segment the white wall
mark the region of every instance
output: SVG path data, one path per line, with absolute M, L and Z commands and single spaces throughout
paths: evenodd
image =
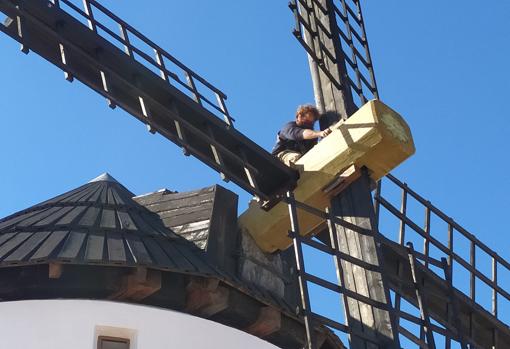
M 273 349 L 278 347 L 238 330 L 214 322 L 178 312 L 149 307 L 102 301 L 78 300 L 45 300 L 36 301 L 0 302 L 0 349 L 95 349 L 98 335 L 123 336 L 130 338 L 132 342 L 131 349 L 195 349 L 199 348 L 246 349 Z

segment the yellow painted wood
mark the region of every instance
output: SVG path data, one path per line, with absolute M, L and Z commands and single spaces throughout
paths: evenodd
M 328 206 L 331 194 L 326 193 L 322 190 L 337 179 L 345 169 L 353 165 L 359 168 L 365 166 L 369 169 L 371 178 L 377 180 L 384 176 L 414 153 L 415 149 L 410 129 L 407 124 L 401 116 L 383 103 L 377 100 L 371 100 L 363 106 L 346 121 L 341 121 L 331 127 L 332 133 L 325 138 L 295 163 L 300 172 L 300 178 L 294 193 L 296 199 L 318 209 L 323 210 Z M 283 250 L 289 247 L 291 242 L 287 235 L 290 228 L 290 223 L 287 205 L 282 201 L 268 211 L 263 211 L 256 202 L 251 202 L 248 209 L 240 216 L 239 223 L 241 228 L 252 236 L 261 249 L 267 252 L 273 252 L 278 249 Z M 307 235 L 318 225 L 322 223 L 323 219 L 298 209 L 300 234 Z

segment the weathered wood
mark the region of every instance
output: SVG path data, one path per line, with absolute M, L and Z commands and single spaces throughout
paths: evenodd
M 186 311 L 191 313 L 200 315 L 202 317 L 208 318 L 228 308 L 229 304 L 229 291 L 226 287 L 220 286 L 218 279 L 192 278 L 186 289 Z
M 104 241 L 105 238 L 103 234 L 89 234 L 86 244 L 85 253 L 85 259 L 92 261 L 99 262 L 103 259 Z
M 321 63 L 309 58 L 316 102 L 323 114 L 320 121 L 321 129 L 329 127 L 341 118 L 346 118 L 352 115 L 356 110 L 350 86 L 347 81 L 348 77 L 344 55 L 338 35 L 339 30 L 332 0 L 305 1 L 312 16 L 308 24 L 319 34 L 314 36 L 307 30 L 305 40 L 323 61 Z M 343 260 L 337 265 L 339 280 L 345 288 L 360 295 L 385 304 L 390 303 L 389 290 L 382 271 L 380 252 L 375 240 L 375 232 L 367 236 L 330 222 L 333 238 L 339 239 L 332 244 L 339 247 L 339 251 L 380 268 L 373 271 Z M 388 348 L 400 348 L 394 317 L 386 310 L 378 309 L 352 297 L 343 296 L 347 321 L 352 332 L 350 337 L 351 347 L 355 349 Z M 371 230 L 375 225 L 368 175 L 359 178 L 342 184 L 341 178 L 330 184 L 325 189 L 333 194 L 330 213 L 367 230 Z M 335 147 L 335 143 L 352 142 L 352 130 L 342 133 L 342 140 L 325 139 L 329 148 Z M 376 170 L 375 164 L 380 157 L 379 155 L 360 165 Z M 360 337 L 354 335 L 357 331 L 374 340 L 369 342 Z M 390 147 L 385 151 L 385 155 L 391 154 L 395 150 Z M 307 12 L 306 8 L 300 3 L 301 12 Z M 328 71 L 331 76 L 327 76 L 324 71 Z M 333 83 L 331 77 L 336 80 L 337 84 Z M 359 151 L 359 147 L 353 151 Z M 315 155 L 310 152 L 309 156 Z
M 316 36 L 312 36 L 307 29 L 305 32 L 305 42 L 315 51 L 317 56 L 322 59 L 322 65 L 343 88 L 338 89 L 328 76 L 324 72 L 313 59 L 309 55 L 309 61 L 314 87 L 316 102 L 320 110 L 323 114 L 320 120 L 321 129 L 325 129 L 342 118 L 345 119 L 354 113 L 356 109 L 353 99 L 351 90 L 346 80 L 347 74 L 344 55 L 341 45 L 338 39 L 338 29 L 332 0 L 306 0 L 307 6 L 311 9 L 309 25 L 319 34 Z M 304 7 L 302 3 L 298 2 L 302 13 L 308 12 Z M 324 50 L 327 50 L 331 56 L 324 54 Z M 328 33 L 321 29 L 327 27 Z M 321 8 L 328 10 L 323 12 Z
M 0 247 L 0 258 L 4 257 L 10 253 L 20 245 L 32 235 L 32 233 L 26 232 L 20 232 L 22 233 L 18 233 Z
M 28 218 L 17 224 L 18 227 L 27 227 L 32 225 L 40 220 L 45 218 L 49 215 L 50 215 L 57 210 L 55 207 L 53 207 L 47 210 L 40 210 L 37 214 L 33 215 Z
M 51 279 L 58 279 L 61 277 L 63 270 L 63 265 L 60 263 L 49 263 L 48 266 L 49 271 L 48 272 L 48 277 Z
M 125 237 L 125 241 L 128 245 L 137 263 L 147 265 L 153 263 L 152 259 L 140 238 L 136 235 L 126 234 Z
M 207 240 L 206 253 L 212 262 L 218 266 L 223 270 L 234 274 L 237 272 L 238 264 L 235 254 L 238 247 L 238 230 L 237 225 L 238 209 L 238 198 L 236 194 L 216 184 L 215 188 L 213 206 L 210 215 L 210 222 Z
M 120 233 L 115 232 L 113 233 L 107 233 L 107 250 L 109 258 L 111 261 L 123 263 L 126 262 L 126 253 L 124 247 L 123 239 Z
M 469 297 L 456 289 L 452 289 L 448 281 L 443 279 L 433 272 L 427 269 L 420 263 L 416 263 L 417 278 L 422 280 L 423 290 L 426 297 L 424 304 L 431 317 L 441 325 L 460 335 L 464 341 L 472 343 L 481 348 L 492 348 L 495 330 L 499 335 L 499 348 L 505 348 L 510 347 L 510 330 L 507 326 L 478 304 L 472 302 Z M 410 284 L 412 280 L 412 273 L 409 266 L 406 248 L 383 237 L 381 244 L 384 260 L 384 271 L 391 288 L 408 302 L 418 307 L 415 290 Z M 451 315 L 452 307 L 456 308 L 456 316 Z M 396 269 L 401 266 L 400 272 Z
M 136 267 L 134 272 L 123 278 L 121 287 L 118 291 L 109 297 L 109 299 L 116 300 L 124 300 L 139 301 L 148 297 L 161 289 L 161 271 L 153 270 L 141 267 Z
M 15 262 L 23 260 L 26 256 L 33 252 L 50 233 L 48 232 L 37 232 L 32 234 L 32 236 L 28 239 L 12 253 L 8 257 L 3 260 L 9 262 Z
M 355 181 L 343 192 L 338 196 L 332 199 L 331 206 L 331 214 L 352 223 L 369 231 L 373 231 L 372 235 L 360 234 L 339 224 L 334 224 L 340 252 L 348 254 L 353 257 L 374 266 L 376 270 L 368 270 L 356 264 L 342 260 L 342 270 L 344 287 L 353 292 L 362 296 L 384 304 L 390 304 L 388 283 L 383 272 L 382 259 L 373 229 L 375 221 L 370 189 L 370 181 L 366 172 L 362 177 Z M 349 297 L 343 296 L 346 310 L 347 322 L 352 331 L 350 336 L 351 348 L 400 348 L 398 336 L 396 330 L 394 315 L 389 311 L 369 305 L 353 296 Z M 355 334 L 360 333 L 371 338 L 370 343 Z
M 20 15 L 24 17 L 23 38 L 19 37 L 16 28 L 0 26 L 0 30 L 14 39 L 23 43 L 50 62 L 70 73 L 78 80 L 130 113 L 136 118 L 178 145 L 183 146 L 200 160 L 218 172 L 223 173 L 231 180 L 247 191 L 264 199 L 274 199 L 276 195 L 294 187 L 298 173 L 284 165 L 254 142 L 221 120 L 203 106 L 192 100 L 189 96 L 170 84 L 141 63 L 131 57 L 110 42 L 85 26 L 77 19 L 59 8 L 53 6 L 48 7 L 47 1 L 19 1 L 24 5 L 18 10 L 10 1 L 0 0 L 0 10 L 9 17 L 14 18 Z M 173 121 L 178 121 L 188 134 L 186 145 L 179 137 Z M 245 168 L 249 169 L 258 185 L 258 190 L 252 186 L 245 173 Z M 223 164 L 219 165 L 210 149 L 212 144 L 223 158 Z M 188 75 L 194 80 L 205 81 L 184 67 L 181 72 Z M 63 64 L 58 44 L 64 45 L 66 50 L 66 65 Z M 65 22 L 65 30 L 57 31 L 54 27 L 55 22 Z M 108 79 L 108 91 L 105 90 L 100 72 L 104 73 Z M 207 131 L 207 125 L 214 130 L 215 139 L 211 138 Z M 246 153 L 246 162 L 239 157 L 240 150 Z M 178 108 L 179 114 L 172 111 L 173 104 Z M 96 56 L 98 49 L 102 52 L 100 59 Z M 193 90 L 188 92 L 196 95 L 197 91 Z M 218 91 L 209 85 L 212 92 Z M 204 96 L 197 96 L 200 100 L 204 100 Z
M 47 258 L 55 249 L 67 235 L 69 233 L 66 231 L 54 231 L 44 242 L 38 249 L 30 258 L 31 261 L 35 261 Z
M 268 306 L 260 308 L 259 316 L 255 323 L 246 328 L 245 331 L 260 338 L 264 338 L 279 330 L 281 327 L 281 312 L 277 309 L 273 307 Z
M 191 202 L 198 200 L 197 196 L 205 198 L 210 197 L 214 190 L 214 186 L 211 186 L 196 190 L 184 192 L 173 192 L 166 189 L 161 190 L 154 193 L 147 194 L 134 197 L 134 200 L 152 210 L 152 205 L 163 204 L 167 202 L 177 202 L 180 200 L 184 200 L 191 199 Z M 175 206 L 187 206 L 183 203 L 179 203 Z

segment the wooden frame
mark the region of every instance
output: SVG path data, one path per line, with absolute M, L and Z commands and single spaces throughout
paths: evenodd
M 126 345 L 125 349 L 130 349 L 130 339 L 117 337 L 103 336 L 98 336 L 97 345 L 97 349 L 108 349 L 103 347 L 104 341 L 106 341 L 120 343 L 126 344 Z

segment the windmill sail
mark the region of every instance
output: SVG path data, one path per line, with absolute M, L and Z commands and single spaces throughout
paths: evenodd
M 300 237 L 298 229 L 293 229 L 297 263 L 303 268 L 306 261 L 299 252 L 303 245 L 334 258 L 338 280 L 336 286 L 317 276 L 305 273 L 301 285 L 306 291 L 312 285 L 336 291 L 342 298 L 346 315 L 343 324 L 330 317 L 314 313 L 309 299 L 304 299 L 302 308 L 310 321 L 318 322 L 347 334 L 352 348 L 385 348 L 389 345 L 380 326 L 389 325 L 397 333 L 402 347 L 431 348 L 441 347 L 480 348 L 510 348 L 510 331 L 498 312 L 500 300 L 510 301 L 510 295 L 497 272 L 510 272 L 510 265 L 505 260 L 439 209 L 394 176 L 388 175 L 379 182 L 374 197 L 375 212 L 369 214 L 373 225 L 368 232 L 359 212 L 344 219 L 328 212 L 321 212 L 302 203 L 289 201 L 289 211 L 293 205 L 300 209 L 294 213 L 297 220 L 300 211 L 322 217 L 324 225 L 316 231 L 316 239 Z M 290 6 L 296 21 L 294 34 L 308 54 L 317 104 L 326 115 L 320 126 L 324 128 L 341 118 L 346 119 L 369 99 L 378 99 L 379 95 L 359 0 L 292 0 Z M 387 276 L 383 291 L 391 294 L 393 305 L 378 301 L 376 293 L 381 290 L 381 286 L 370 284 L 370 272 L 375 269 Z M 363 188 L 353 193 L 351 199 L 339 198 L 331 203 L 332 210 L 339 203 L 347 206 L 359 203 Z M 468 245 L 469 259 L 461 256 L 466 253 L 453 242 L 460 240 Z M 368 242 L 372 244 L 372 262 L 367 263 L 367 250 L 362 247 Z M 484 273 L 477 265 L 480 260 L 491 267 L 490 274 Z M 376 315 L 382 311 L 387 311 L 392 321 L 381 321 Z M 412 219 L 419 213 L 426 221 L 424 226 Z M 396 242 L 387 237 L 396 233 Z M 421 245 L 423 249 L 415 248 L 412 241 Z M 486 290 L 481 295 L 477 290 L 481 288 Z M 396 191 L 401 197 L 394 198 Z M 360 277 L 364 272 L 368 277 Z M 412 200 L 414 208 L 409 207 Z
M 33 51 L 63 70 L 68 81 L 79 80 L 106 98 L 109 106 L 113 108 L 119 106 L 145 124 L 150 132 L 159 133 L 182 148 L 185 154 L 191 154 L 207 165 L 221 174 L 223 179 L 233 181 L 242 188 L 264 200 L 270 200 L 296 185 L 297 172 L 285 166 L 266 151 L 234 128 L 233 120 L 225 104 L 226 95 L 196 73 L 95 0 L 85 0 L 83 10 L 68 0 L 50 2 L 45 0 L 20 1 L 18 6 L 7 0 L 0 0 L 0 11 L 10 18 L 4 25 L 0 25 L 0 30 L 21 43 L 23 52 Z M 106 18 L 119 26 L 116 32 L 96 18 Z M 150 47 L 150 52 L 130 42 L 142 42 L 144 47 Z

